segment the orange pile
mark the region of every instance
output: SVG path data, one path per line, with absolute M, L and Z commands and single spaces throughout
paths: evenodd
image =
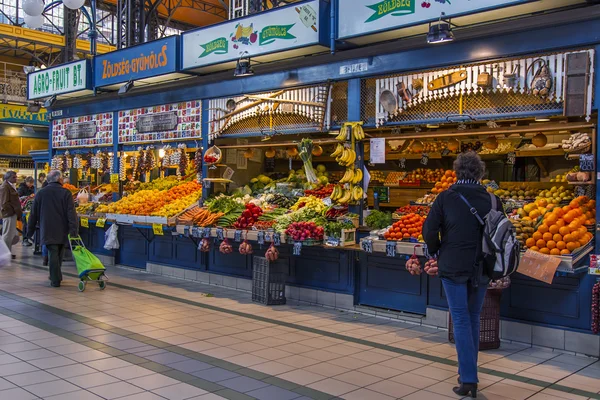
M 425 218 L 417 214 L 411 213 L 401 217 L 399 221 L 395 222 L 389 230 L 384 235 L 385 240 L 397 240 L 413 238 L 422 240 L 422 228 Z
M 572 201 L 568 206 L 560 207 L 556 207 L 544 214 L 542 222 L 535 233 L 531 237 L 526 240 L 526 246 L 531 250 L 540 252 L 544 254 L 557 255 L 567 255 L 586 244 L 594 237 L 587 229 L 585 225 L 595 225 L 595 200 L 591 200 L 584 196 L 580 196 Z
M 446 170 L 443 177 L 441 178 L 439 182 L 435 183 L 435 187 L 431 191 L 432 194 L 438 194 L 446 190 L 451 186 L 457 181 L 456 174 L 453 170 Z

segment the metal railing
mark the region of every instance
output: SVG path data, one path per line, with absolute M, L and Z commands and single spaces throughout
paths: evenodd
M 20 103 L 27 104 L 27 81 L 26 74 L 22 71 L 23 65 L 15 64 L 4 62 L 0 62 L 0 102 L 5 103 L 9 102 L 14 103 Z

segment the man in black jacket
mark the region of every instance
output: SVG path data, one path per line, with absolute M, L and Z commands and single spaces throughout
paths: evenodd
M 56 169 L 47 174 L 48 185 L 40 190 L 35 197 L 28 223 L 28 232 L 34 232 L 39 221 L 41 243 L 48 248 L 48 252 L 51 286 L 59 288 L 62 278 L 61 268 L 65 247 L 68 243 L 68 235 L 74 236 L 78 234 L 78 226 L 74 202 L 71 193 L 62 187 L 63 181 L 62 173 Z

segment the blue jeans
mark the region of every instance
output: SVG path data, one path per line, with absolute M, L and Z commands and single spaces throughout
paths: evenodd
M 480 329 L 480 315 L 488 285 L 480 285 L 476 288 L 472 287 L 469 283 L 456 283 L 448 279 L 442 279 L 443 286 L 445 291 L 452 319 L 454 338 L 458 357 L 459 369 L 458 371 L 461 382 L 466 383 L 477 383 L 477 364 L 479 347 Z
M 48 250 L 46 245 L 42 245 L 42 256 L 46 257 L 47 255 L 48 257 Z

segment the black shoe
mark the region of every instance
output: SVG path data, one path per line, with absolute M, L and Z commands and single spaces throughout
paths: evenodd
M 454 393 L 460 396 L 466 396 L 470 394 L 471 398 L 476 398 L 477 396 L 477 384 L 473 384 L 461 383 L 459 387 L 454 387 L 453 390 Z
M 52 287 L 59 287 L 61 286 L 60 283 L 53 283 L 52 281 L 51 286 Z
M 32 243 L 27 240 L 23 241 L 22 245 L 25 247 L 29 247 L 33 245 Z
M 48 266 L 48 256 L 43 256 L 43 266 Z
M 15 260 L 16 259 L 16 255 L 11 255 L 12 260 Z

